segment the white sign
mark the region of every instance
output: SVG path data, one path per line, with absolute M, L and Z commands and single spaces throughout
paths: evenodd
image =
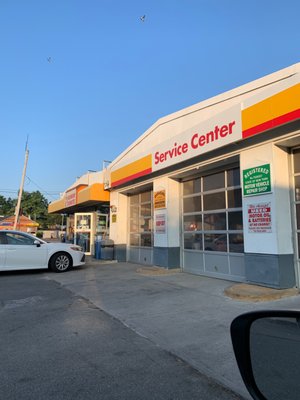
M 237 141 L 242 139 L 241 116 L 241 110 L 239 104 L 207 120 L 202 121 L 198 124 L 163 142 L 156 146 L 152 150 L 152 171 L 156 171 L 161 169 L 200 155 L 210 151 Z
M 248 204 L 248 211 L 247 215 L 248 221 L 248 233 L 271 233 L 272 231 L 271 205 L 269 201 L 268 203 L 262 203 Z
M 164 214 L 156 214 L 155 217 L 155 233 L 158 234 L 165 234 L 166 232 L 166 215 Z

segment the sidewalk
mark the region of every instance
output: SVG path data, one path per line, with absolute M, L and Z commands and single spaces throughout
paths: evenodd
M 63 274 L 49 274 L 48 279 L 54 279 L 73 292 L 88 299 L 101 309 L 121 321 L 127 326 L 164 349 L 171 352 L 187 362 L 201 372 L 246 398 L 250 398 L 241 380 L 232 350 L 229 332 L 230 323 L 235 316 L 248 311 L 260 309 L 277 309 L 300 308 L 300 297 L 297 290 L 281 291 L 188 274 L 175 270 L 166 270 L 155 267 L 148 267 L 136 264 L 107 262 L 92 259 L 87 261 L 86 267 Z M 285 294 L 284 298 L 274 299 Z

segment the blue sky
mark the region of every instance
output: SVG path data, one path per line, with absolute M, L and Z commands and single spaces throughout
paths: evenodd
M 298 0 L 109 0 L 0 0 L 0 128 L 1 146 L 0 169 L 0 195 L 16 197 L 21 179 L 26 138 L 29 134 L 29 159 L 24 189 L 28 191 L 40 190 L 51 202 L 88 170 L 101 170 L 103 160 L 113 160 L 159 118 L 213 96 L 300 61 L 300 31 L 299 26 L 300 4 Z M 139 18 L 143 15 L 147 15 L 143 23 Z

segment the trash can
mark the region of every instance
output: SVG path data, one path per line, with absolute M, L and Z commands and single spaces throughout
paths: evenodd
M 101 244 L 102 236 L 98 235 L 97 235 L 95 239 L 95 243 L 94 247 L 95 251 L 95 258 L 97 259 L 101 259 Z
M 108 260 L 112 260 L 114 256 L 114 241 L 110 239 L 104 239 L 99 243 L 101 244 L 100 257 L 101 259 Z

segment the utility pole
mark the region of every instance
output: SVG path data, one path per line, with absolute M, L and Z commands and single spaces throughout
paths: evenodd
M 24 181 L 25 180 L 27 164 L 29 155 L 28 144 L 28 136 L 27 138 L 25 150 L 25 158 L 23 170 L 22 178 L 19 192 L 17 205 L 15 211 L 15 216 L 14 225 L 13 229 L 16 230 L 18 221 L 21 203 L 22 193 L 23 193 Z

